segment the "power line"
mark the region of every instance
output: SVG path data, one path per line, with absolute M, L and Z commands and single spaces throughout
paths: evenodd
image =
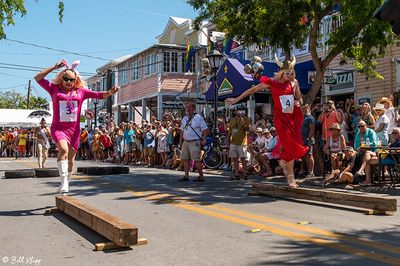
M 0 62 L 0 65 L 3 65 L 15 67 L 20 67 L 30 69 L 37 69 L 35 70 L 40 71 L 47 68 L 45 67 L 40 67 L 24 65 L 14 64 L 4 63 Z M 87 72 L 78 72 L 80 73 L 84 73 L 88 75 L 95 75 L 95 73 Z
M 8 73 L 0 72 L 0 75 L 11 76 L 21 78 L 27 79 L 31 79 L 32 77 L 21 76 L 17 75 L 10 74 Z
M 33 46 L 39 48 L 48 49 L 46 50 L 56 51 L 69 54 L 78 55 L 84 57 L 106 61 L 112 62 L 114 60 L 105 58 L 95 56 L 91 56 L 86 54 L 73 52 L 60 49 L 53 48 L 36 44 L 26 42 L 17 40 L 10 39 L 5 37 L 4 39 L 8 41 L 14 42 L 26 45 Z
M 8 87 L 0 88 L 0 90 L 7 90 L 12 89 L 23 86 L 26 86 L 28 84 L 19 84 L 21 85 L 17 85 Z
M 37 72 L 41 70 L 34 68 L 36 69 L 29 68 L 17 67 L 5 66 L 1 66 L 0 64 L 0 69 L 2 69 L 17 70 L 24 71 Z M 94 73 L 78 72 L 82 75 L 80 76 L 91 76 L 95 75 Z M 30 78 L 32 78 L 31 76 Z
M 109 53 L 116 52 L 129 51 L 146 48 L 147 47 L 135 47 L 131 48 L 122 49 L 108 50 L 91 52 L 76 52 L 82 54 L 88 54 L 86 55 L 93 54 Z M 7 52 L 0 52 L 0 54 L 11 55 L 28 55 L 39 56 L 58 55 L 63 55 L 68 54 L 64 52 L 62 53 L 25 53 Z
M 5 63 L 0 62 L 0 68 L 5 69 L 36 72 L 46 68 L 45 67 L 41 67 L 24 65 Z M 140 69 L 150 66 L 157 65 L 167 62 L 162 59 L 163 60 L 161 60 L 146 64 L 141 64 L 135 67 L 122 68 L 117 70 L 112 70 L 113 73 L 129 71 Z M 178 69 L 178 62 L 182 60 L 185 56 L 185 53 L 179 53 L 179 55 L 177 50 L 176 52 L 177 54 L 175 58 L 169 56 L 168 59 L 169 68 L 176 67 L 177 72 L 179 72 Z M 83 76 L 95 76 L 100 77 L 105 76 L 105 74 L 101 75 L 95 73 L 87 72 L 78 72 Z M 143 60 L 142 58 L 139 60 L 132 61 L 135 62 L 142 62 Z M 182 64 L 181 67 L 185 67 Z

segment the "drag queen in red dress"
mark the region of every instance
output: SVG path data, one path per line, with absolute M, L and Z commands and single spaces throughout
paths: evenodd
M 280 164 L 288 181 L 288 185 L 293 188 L 298 188 L 297 184 L 294 178 L 294 160 L 302 158 L 308 152 L 308 147 L 303 146 L 301 134 L 301 127 L 303 120 L 303 115 L 299 105 L 302 100 L 300 89 L 297 81 L 295 77 L 294 67 L 295 63 L 295 59 L 293 56 L 292 61 L 287 60 L 283 64 L 275 57 L 277 63 L 282 69 L 272 78 L 265 76 L 257 77 L 257 73 L 253 75 L 260 80 L 259 84 L 248 90 L 238 97 L 234 98 L 229 98 L 225 100 L 226 105 L 231 105 L 236 103 L 254 93 L 268 89 L 270 90 L 274 104 L 274 125 L 277 131 L 279 142 L 277 146 L 280 150 L 274 152 L 279 154 L 280 160 Z

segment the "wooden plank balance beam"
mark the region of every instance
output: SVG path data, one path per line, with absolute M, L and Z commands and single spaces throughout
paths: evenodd
M 253 195 L 265 195 L 284 198 L 295 198 L 329 203 L 364 208 L 370 210 L 374 211 L 368 214 L 388 214 L 397 211 L 397 199 L 393 198 L 386 198 L 369 194 L 367 195 L 325 190 L 321 189 L 301 188 L 294 189 L 285 185 L 265 184 L 252 184 L 252 191 L 248 194 Z
M 128 247 L 132 245 L 142 245 L 148 242 L 138 238 L 138 228 L 118 218 L 97 209 L 87 204 L 82 203 L 78 200 L 69 196 L 63 195 L 58 195 L 56 198 L 56 206 L 58 210 L 77 220 L 81 223 L 92 229 L 112 242 L 113 244 L 108 243 L 100 248 L 95 247 L 95 250 L 102 250 L 114 248 Z M 104 243 L 100 243 L 100 245 Z

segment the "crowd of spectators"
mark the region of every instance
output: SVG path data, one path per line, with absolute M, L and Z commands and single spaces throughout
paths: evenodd
M 382 97 L 373 107 L 367 102 L 360 105 L 351 99 L 335 102 L 331 100 L 322 104 L 302 105 L 304 120 L 301 131 L 304 144 L 310 147 L 309 153 L 296 164 L 296 177 L 313 177 L 315 172 L 321 175 L 327 161 L 331 170 L 326 182 L 362 182 L 369 185 L 371 181 L 370 166 L 377 162 L 377 150 L 364 148 L 371 147 L 400 146 L 398 125 L 399 117 L 397 108 L 393 107 L 392 98 Z M 103 161 L 129 165 L 141 165 L 147 167 L 157 166 L 173 169 L 183 170 L 180 151 L 181 127 L 181 119 L 175 117 L 170 113 L 166 113 L 160 121 L 153 117 L 150 121 L 142 120 L 140 124 L 132 121 L 117 125 L 112 121 L 93 130 L 82 128 L 79 149 L 77 158 L 83 160 Z M 279 142 L 274 125 L 273 117 L 265 114 L 256 113 L 253 122 L 242 109 L 229 113 L 230 119 L 220 112 L 217 117 L 218 136 L 223 139 L 223 162 L 219 169 L 232 170 L 232 179 L 247 179 L 248 174 L 268 176 L 283 172 L 279 164 Z M 33 157 L 33 145 L 37 130 L 11 128 L 3 130 L 0 134 L 0 156 Z M 210 128 L 209 132 L 213 132 L 214 114 L 212 113 L 204 119 Z M 190 163 L 192 171 L 194 163 Z

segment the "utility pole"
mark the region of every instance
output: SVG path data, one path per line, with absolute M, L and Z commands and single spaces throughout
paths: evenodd
M 107 86 L 106 86 L 108 91 L 112 89 L 112 70 L 110 69 L 108 70 L 107 71 Z M 107 98 L 107 114 L 108 112 L 110 119 L 112 116 L 112 98 L 113 98 L 112 96 Z
M 28 83 L 28 87 L 27 102 L 27 108 L 25 109 L 29 109 L 30 101 L 30 97 L 31 85 L 31 81 L 30 79 Z

